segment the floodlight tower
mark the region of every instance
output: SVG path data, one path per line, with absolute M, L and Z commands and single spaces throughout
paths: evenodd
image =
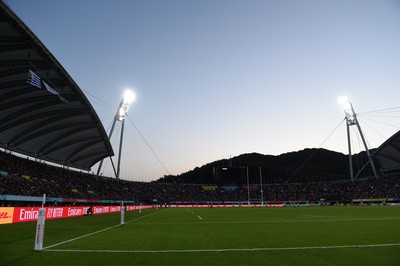
M 118 159 L 117 170 L 115 174 L 116 175 L 116 179 L 119 179 L 120 171 L 120 166 L 122 150 L 123 136 L 125 119 L 128 112 L 129 108 L 133 101 L 134 101 L 135 97 L 134 93 L 130 90 L 126 90 L 124 94 L 124 96 L 118 108 L 115 116 L 113 122 L 109 135 L 109 137 L 110 141 L 114 130 L 114 129 L 116 122 L 121 122 L 121 128 L 119 146 Z M 103 163 L 103 159 L 99 165 L 97 173 L 98 176 L 99 174 Z M 115 173 L 115 168 L 114 171 Z
M 352 105 L 348 98 L 346 97 L 341 97 L 338 101 L 343 110 L 345 114 L 345 115 L 347 130 L 348 147 L 349 151 L 349 161 L 350 175 L 351 181 L 354 181 L 355 178 L 354 178 L 352 162 L 351 144 L 350 141 L 350 126 L 352 126 L 356 125 L 360 135 L 370 163 L 371 165 L 372 170 L 374 174 L 375 178 L 377 178 L 377 174 L 375 166 L 368 148 L 363 134 Z

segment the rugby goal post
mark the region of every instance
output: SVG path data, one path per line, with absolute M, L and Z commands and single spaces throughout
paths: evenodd
M 43 194 L 42 205 L 38 212 L 38 216 L 36 229 L 35 242 L 34 250 L 35 250 L 39 251 L 43 249 L 44 232 L 45 226 L 46 209 L 44 207 L 46 200 L 46 196 L 47 195 Z
M 122 226 L 125 222 L 125 209 L 123 201 L 121 203 L 121 224 Z

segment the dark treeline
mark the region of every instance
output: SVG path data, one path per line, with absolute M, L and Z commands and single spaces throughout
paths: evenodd
M 301 151 L 287 153 L 277 156 L 255 153 L 243 154 L 229 159 L 225 159 L 213 162 L 178 175 L 165 176 L 156 181 L 162 183 L 173 183 L 206 184 L 229 184 L 242 185 L 247 183 L 247 171 L 250 184 L 284 183 L 331 181 L 345 180 L 350 178 L 349 163 L 349 156 L 344 154 L 324 149 L 306 149 Z M 355 176 L 368 162 L 368 158 L 365 151 L 352 156 L 353 166 L 353 171 Z M 361 177 L 369 177 L 373 175 L 371 168 L 368 164 L 359 175 Z M 260 181 L 260 171 L 262 179 Z

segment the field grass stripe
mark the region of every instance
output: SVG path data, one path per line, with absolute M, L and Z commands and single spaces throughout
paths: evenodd
M 308 246 L 304 247 L 294 247 L 272 248 L 240 248 L 236 249 L 232 248 L 224 249 L 203 249 L 181 250 L 74 250 L 60 249 L 44 250 L 50 252 L 69 252 L 92 253 L 184 253 L 207 252 L 219 252 L 252 251 L 277 251 L 304 250 L 327 249 L 334 249 L 357 248 L 366 248 L 383 247 L 387 247 L 400 246 L 400 243 L 391 243 L 389 244 L 377 244 L 355 245 L 351 245 L 329 246 L 318 246 L 312 247 Z
M 367 221 L 383 221 L 400 220 L 400 218 L 395 217 L 397 218 L 377 218 L 355 219 L 340 219 L 318 220 L 279 220 L 257 221 L 209 221 L 201 223 L 201 225 L 208 224 L 259 224 L 286 223 L 321 223 L 344 222 L 351 222 L 358 221 L 362 222 Z M 170 225 L 168 224 L 177 225 L 191 224 L 195 225 L 197 225 L 191 222 L 172 222 L 174 223 L 166 222 L 154 222 L 152 223 L 146 223 L 144 224 L 151 225 Z M 227 219 L 233 219 L 231 218 L 224 218 Z
M 45 247 L 44 246 L 42 250 L 46 250 L 50 248 L 54 247 L 71 242 L 87 237 L 93 235 L 109 230 L 120 226 L 123 224 L 118 224 L 113 226 L 97 231 L 81 236 L 68 240 L 55 244 Z M 147 215 L 142 216 L 134 219 L 127 222 L 125 222 L 125 224 L 129 224 L 129 223 L 151 216 L 163 210 L 159 210 L 159 211 L 154 212 Z

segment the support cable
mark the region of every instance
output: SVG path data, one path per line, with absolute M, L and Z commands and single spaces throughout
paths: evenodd
M 172 175 L 170 173 L 164 164 L 159 157 L 155 152 L 146 139 L 128 115 L 126 115 L 126 116 L 134 127 L 135 127 L 136 130 L 145 143 L 153 154 L 164 169 L 168 174 L 168 175 Z M 172 178 L 174 182 L 175 183 L 176 183 L 175 179 Z
M 317 151 L 317 149 L 315 149 L 313 153 L 296 169 L 293 173 L 285 182 L 286 183 L 287 183 L 302 169 L 315 154 Z M 318 147 L 319 149 L 331 136 L 339 127 L 345 120 L 345 117 L 334 129 L 328 136 Z

